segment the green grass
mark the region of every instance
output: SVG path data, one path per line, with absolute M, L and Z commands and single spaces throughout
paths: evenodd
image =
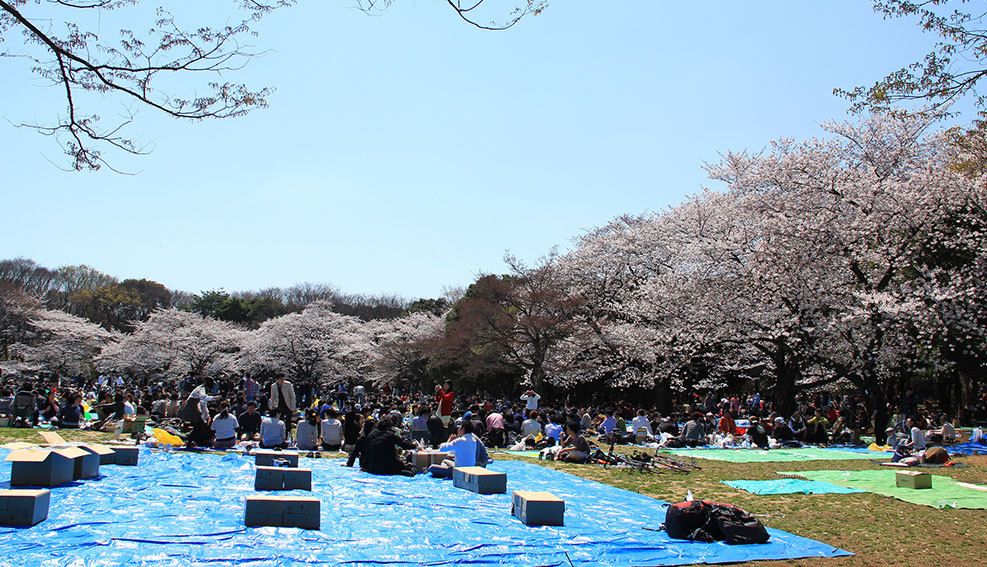
M 758 496 L 721 484 L 722 480 L 755 480 L 779 478 L 775 471 L 882 469 L 873 461 L 820 461 L 792 463 L 733 463 L 696 459 L 702 469 L 686 474 L 668 472 L 642 473 L 625 469 L 605 469 L 599 466 L 525 460 L 670 502 L 682 501 L 690 489 L 696 498 L 732 503 L 754 514 L 768 526 L 822 541 L 855 553 L 853 557 L 822 560 L 813 559 L 750 563 L 749 565 L 831 565 L 835 567 L 929 564 L 933 557 L 953 565 L 985 565 L 984 551 L 987 547 L 987 510 L 936 509 L 912 504 L 870 493 L 841 495 L 792 495 Z M 987 484 L 987 456 L 960 458 L 963 467 L 924 470 L 966 482 Z
M 828 469 L 854 470 L 882 468 L 872 461 L 830 461 L 740 464 L 696 459 L 702 469 L 686 474 L 667 472 L 655 474 L 623 469 L 605 469 L 600 466 L 549 462 L 517 458 L 666 501 L 681 501 L 690 489 L 697 498 L 733 503 L 756 515 L 768 526 L 822 541 L 855 553 L 851 558 L 815 559 L 751 563 L 750 565 L 831 565 L 835 567 L 934 564 L 939 560 L 952 566 L 985 565 L 984 551 L 987 547 L 987 510 L 934 509 L 873 494 L 756 496 L 721 484 L 722 480 L 753 480 L 779 478 L 774 472 Z M 965 482 L 987 484 L 987 456 L 959 458 L 962 467 L 927 470 Z M 0 443 L 15 441 L 41 442 L 36 430 L 1 428 Z M 114 436 L 109 433 L 67 430 L 58 432 L 68 441 L 106 441 Z M 513 458 L 496 453 L 495 458 Z

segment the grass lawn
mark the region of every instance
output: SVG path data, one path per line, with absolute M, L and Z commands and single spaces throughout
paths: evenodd
M 983 553 L 987 546 L 987 510 L 936 509 L 904 502 L 874 494 L 757 496 L 720 484 L 721 480 L 750 480 L 778 478 L 774 472 L 825 469 L 855 470 L 883 468 L 870 461 L 826 461 L 740 464 L 697 459 L 702 469 L 685 474 L 667 472 L 655 474 L 587 465 L 577 465 L 522 459 L 667 501 L 681 501 L 689 489 L 698 498 L 733 503 L 757 515 L 766 525 L 825 542 L 855 553 L 853 557 L 822 560 L 816 559 L 753 563 L 749 565 L 830 565 L 834 567 L 927 564 L 940 560 L 951 565 L 984 565 Z M 960 457 L 963 467 L 923 470 L 978 484 L 987 484 L 987 456 Z M 36 430 L 1 428 L 0 443 L 15 441 L 40 442 Z M 72 441 L 108 440 L 114 436 L 106 432 L 58 431 L 66 439 Z M 513 458 L 498 453 L 495 458 Z
M 732 503 L 756 515 L 768 526 L 822 541 L 852 552 L 856 555 L 846 558 L 793 560 L 749 563 L 749 565 L 831 565 L 835 567 L 934 564 L 936 557 L 951 565 L 987 565 L 984 552 L 987 547 L 987 510 L 934 509 L 870 493 L 839 495 L 790 495 L 758 496 L 721 484 L 722 480 L 755 480 L 779 478 L 775 471 L 887 469 L 869 461 L 827 461 L 742 464 L 696 459 L 702 469 L 685 474 L 667 472 L 655 474 L 593 466 L 537 461 L 545 466 L 671 502 L 682 501 L 690 489 L 696 498 Z M 920 469 L 937 475 L 950 476 L 965 482 L 987 484 L 987 456 L 959 458 L 967 466 L 960 468 Z

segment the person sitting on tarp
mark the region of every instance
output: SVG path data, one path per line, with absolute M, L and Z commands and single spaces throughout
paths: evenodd
M 569 421 L 565 427 L 565 436 L 562 443 L 562 448 L 555 454 L 555 460 L 573 463 L 585 463 L 589 457 L 590 451 L 590 447 L 588 442 L 580 433 L 580 424 L 575 421 Z
M 263 448 L 275 448 L 282 449 L 287 448 L 288 444 L 286 427 L 284 423 L 279 417 L 276 411 L 272 411 L 270 415 L 262 420 L 260 428 L 260 435 L 261 439 L 260 446 Z
M 685 424 L 679 436 L 679 440 L 684 446 L 693 447 L 706 444 L 706 437 L 707 433 L 703 421 L 701 413 L 697 412 L 692 415 L 690 420 Z
M 924 451 L 927 444 L 927 440 L 923 431 L 918 427 L 914 418 L 910 417 L 906 419 L 906 426 L 909 431 L 909 437 L 901 442 L 900 445 L 903 445 L 914 451 Z
M 319 422 L 317 412 L 313 409 L 305 410 L 305 418 L 298 422 L 295 436 L 296 446 L 299 450 L 306 451 L 314 451 L 318 449 L 319 445 Z
M 928 441 L 939 443 L 953 443 L 957 441 L 959 436 L 949 415 L 943 414 L 941 418 L 942 422 L 941 427 L 938 429 L 930 430 L 927 434 Z
M 63 405 L 58 415 L 59 427 L 67 429 L 78 429 L 83 417 L 82 396 L 76 393 L 71 393 L 66 399 L 67 403 Z
M 485 457 L 486 450 L 482 443 L 474 434 L 474 426 L 471 421 L 465 420 L 459 425 L 458 436 L 452 435 L 447 442 L 440 445 L 438 450 L 452 454 L 452 460 L 447 459 L 440 464 L 429 466 L 429 472 L 435 477 L 451 477 L 453 467 L 486 466 L 489 460 Z
M 401 460 L 397 455 L 397 447 L 409 450 L 416 448 L 415 443 L 398 435 L 395 423 L 390 416 L 385 416 L 377 424 L 371 433 L 358 440 L 356 447 L 348 459 L 347 466 L 352 466 L 353 460 L 358 456 L 360 460 L 360 469 L 366 472 L 379 475 L 396 475 L 413 476 L 417 473 L 412 465 Z
M 807 441 L 806 437 L 807 427 L 801 411 L 796 410 L 792 415 L 788 423 L 789 427 L 793 433 L 795 440 L 802 442 Z
M 802 445 L 796 438 L 795 432 L 794 432 L 789 424 L 785 422 L 784 418 L 780 417 L 776 417 L 774 421 L 774 428 L 772 434 L 774 439 L 779 445 L 787 447 L 798 447 Z
M 240 438 L 245 441 L 252 441 L 259 437 L 260 430 L 262 422 L 262 416 L 256 410 L 257 404 L 253 401 L 249 401 L 246 406 L 246 410 L 237 417 L 239 429 Z
M 813 417 L 806 421 L 806 443 L 826 444 L 829 440 L 827 429 L 829 425 L 829 420 L 824 416 L 822 408 L 817 408 Z
M 236 430 L 238 426 L 238 422 L 236 418 L 229 410 L 228 404 L 224 402 L 221 404 L 219 413 L 213 417 L 210 427 L 215 436 L 211 447 L 218 449 L 228 449 L 234 447 L 237 441 Z
M 720 433 L 724 435 L 736 435 L 737 431 L 736 424 L 731 410 L 724 410 L 723 414 L 718 423 L 717 430 Z
M 750 416 L 750 425 L 747 430 L 747 434 L 750 438 L 751 442 L 759 448 L 765 450 L 769 449 L 769 442 L 767 433 L 757 416 Z

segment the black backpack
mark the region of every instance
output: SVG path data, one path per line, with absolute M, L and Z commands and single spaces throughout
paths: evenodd
M 708 506 L 705 502 L 699 501 L 689 502 L 685 501 L 669 505 L 666 514 L 664 528 L 670 537 L 678 539 L 694 539 L 694 535 L 702 537 L 697 533 L 706 525 L 708 517 Z
M 761 522 L 745 511 L 732 505 L 705 501 L 694 501 L 692 502 L 682 502 L 669 505 L 664 526 L 666 532 L 672 538 L 706 542 L 721 541 L 731 545 L 766 543 L 770 536 Z
M 714 538 L 731 545 L 754 544 L 766 543 L 771 537 L 760 521 L 744 510 L 728 504 L 713 504 L 709 516 L 710 520 L 709 524 L 714 525 L 718 533 L 714 534 Z

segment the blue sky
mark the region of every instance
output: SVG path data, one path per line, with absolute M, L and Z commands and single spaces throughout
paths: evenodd
M 57 90 L 42 85 L 15 63 L 3 62 L 4 103 L 0 108 L 0 194 L 4 209 L 0 257 L 27 256 L 49 266 L 84 263 L 121 277 L 147 277 L 184 291 L 252 289 L 307 281 L 332 283 L 350 292 L 394 292 L 410 297 L 437 296 L 445 285 L 466 285 L 480 272 L 502 272 L 505 251 L 531 260 L 618 215 L 662 209 L 699 190 L 706 181 L 702 165 L 728 150 L 761 149 L 773 138 L 816 136 L 822 121 L 845 118 L 846 102 L 831 95 L 833 87 L 867 84 L 922 55 L 934 42 L 908 21 L 882 21 L 866 0 L 725 2 L 695 2 L 557 0 L 542 15 L 526 19 L 507 32 L 483 32 L 464 25 L 438 0 L 402 0 L 384 17 L 369 17 L 342 0 L 306 2 L 265 19 L 256 45 L 273 50 L 238 75 L 250 84 L 276 86 L 270 108 L 236 120 L 191 124 L 141 112 L 137 127 L 155 149 L 149 157 L 114 161 L 136 176 L 61 172 L 48 161 L 65 162 L 50 140 L 7 123 L 45 118 L 61 110 Z M 222 16 L 223 2 L 213 2 L 213 16 Z

